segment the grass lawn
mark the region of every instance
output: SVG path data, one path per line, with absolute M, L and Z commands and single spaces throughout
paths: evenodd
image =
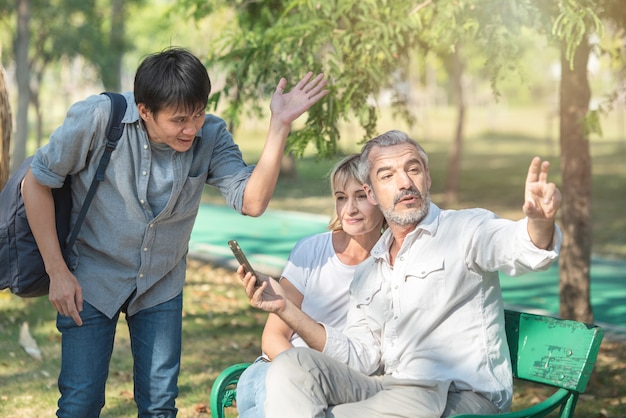
M 209 394 L 212 383 L 223 368 L 234 363 L 251 361 L 259 354 L 260 334 L 267 315 L 250 307 L 232 271 L 190 260 L 187 284 L 184 293 L 183 354 L 178 405 L 180 418 L 209 418 Z M 54 415 L 58 394 L 56 383 L 60 360 L 60 337 L 54 326 L 54 312 L 46 298 L 27 300 L 17 298 L 5 292 L 0 292 L 0 352 L 5 353 L 0 363 L 0 416 L 5 418 L 50 417 Z M 623 417 L 626 407 L 626 343 L 604 341 L 591 381 L 577 408 L 577 417 Z M 120 319 L 107 388 L 106 405 L 101 416 L 105 418 L 129 418 L 137 416 L 132 393 L 131 357 L 126 323 Z M 516 381 L 514 400 L 514 409 L 539 402 L 551 394 L 550 389 Z M 25 322 L 29 323 L 31 333 L 37 341 L 44 358 L 40 361 L 34 360 L 18 344 L 19 327 Z
M 178 405 L 181 417 L 208 417 L 209 390 L 219 372 L 231 363 L 251 361 L 259 354 L 260 336 L 266 315 L 249 307 L 232 271 L 190 260 L 185 290 L 183 356 Z M 472 110 L 469 115 L 468 134 L 463 153 L 459 207 L 481 206 L 493 210 L 505 217 L 520 218 L 525 176 L 531 157 L 539 154 L 553 163 L 552 180 L 560 184 L 558 153 L 553 130 L 541 110 L 525 111 L 512 114 L 491 109 Z M 55 313 L 46 298 L 21 299 L 0 291 L 0 352 L 5 353 L 0 362 L 0 417 L 53 417 L 58 396 L 56 381 L 60 364 L 60 336 L 55 327 Z M 626 141 L 616 133 L 614 120 L 607 120 L 605 127 L 605 138 L 592 140 L 594 202 L 593 207 L 594 234 L 593 246 L 595 254 L 626 258 L 626 220 L 623 214 L 626 206 L 626 166 L 623 162 L 626 151 Z M 626 417 L 626 344 L 605 340 L 587 391 L 579 401 L 576 417 Z M 281 179 L 270 207 L 331 215 L 332 205 L 325 176 L 334 161 L 317 160 L 310 154 L 298 162 L 298 177 L 294 180 Z M 136 416 L 132 390 L 132 365 L 126 321 L 120 320 L 107 388 L 106 405 L 101 416 L 115 418 Z M 430 155 L 433 181 L 432 200 L 441 201 L 453 122 L 450 109 L 434 109 L 414 133 Z M 547 396 L 547 390 L 517 382 L 513 408 L 535 403 Z M 264 133 L 254 127 L 252 135 L 236 135 L 247 160 L 252 162 L 257 158 Z M 26 322 L 42 353 L 42 360 L 34 360 L 19 345 L 19 329 Z M 345 153 L 357 151 L 360 134 L 355 126 L 346 126 L 342 147 Z M 221 197 L 208 189 L 205 201 L 223 203 Z M 395 127 L 390 120 L 380 131 Z

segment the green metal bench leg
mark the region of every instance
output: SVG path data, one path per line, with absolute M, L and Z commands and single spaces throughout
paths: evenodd
M 212 418 L 224 418 L 224 408 L 232 406 L 236 396 L 236 385 L 242 373 L 251 363 L 240 363 L 228 367 L 219 374 L 212 387 L 210 397 L 210 408 Z

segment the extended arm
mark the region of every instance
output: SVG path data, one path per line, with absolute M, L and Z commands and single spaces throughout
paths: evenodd
M 321 73 L 312 79 L 313 74 L 309 72 L 289 93 L 283 93 L 287 83 L 284 77 L 280 80 L 271 100 L 270 106 L 271 114 L 269 129 L 261 156 L 246 185 L 243 204 L 243 213 L 250 216 L 260 216 L 265 210 L 273 193 L 278 177 L 280 169 L 280 162 L 284 152 L 287 137 L 291 128 L 291 123 L 304 113 L 314 104 L 328 93 L 324 88 L 326 81 Z
M 525 187 L 525 200 L 523 206 L 523 212 L 528 218 L 528 232 L 531 239 L 535 246 L 542 249 L 548 249 L 552 244 L 552 239 L 555 227 L 554 223 L 561 200 L 561 195 L 559 190 L 554 183 L 548 183 L 548 174 L 550 165 L 548 161 L 541 162 L 540 157 L 535 157 L 531 162 L 528 172 Z

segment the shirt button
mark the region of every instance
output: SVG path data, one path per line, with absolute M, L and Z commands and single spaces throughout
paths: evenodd
M 144 275 L 142 272 L 140 275 L 139 273 L 139 278 L 143 278 L 144 276 Z
M 153 228 L 154 226 L 154 224 L 150 224 L 149 227 L 149 228 Z
M 141 198 L 140 202 L 142 205 L 146 202 L 142 199 Z
M 403 261 L 404 259 L 404 257 L 402 256 L 398 258 L 400 259 L 398 260 Z
M 143 250 L 145 252 L 149 251 L 148 250 L 148 247 L 144 247 Z
M 143 170 L 145 171 L 142 171 L 142 175 L 145 176 L 147 175 L 147 171 Z
M 148 149 L 148 145 L 146 144 L 144 144 L 143 147 L 144 149 Z

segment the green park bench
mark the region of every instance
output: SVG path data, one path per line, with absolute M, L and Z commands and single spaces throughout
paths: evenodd
M 588 325 L 580 322 L 521 312 L 505 310 L 506 333 L 511 355 L 513 376 L 518 379 L 550 386 L 556 390 L 548 399 L 525 409 L 497 416 L 505 418 L 517 418 L 544 417 L 558 409 L 560 418 L 573 418 L 576 405 L 579 395 L 584 392 L 594 367 L 604 333 L 602 328 L 594 325 Z M 225 408 L 232 406 L 236 396 L 236 385 L 240 375 L 251 363 L 234 364 L 221 372 L 214 383 L 210 397 L 210 406 L 212 418 L 224 418 Z M 463 414 L 455 418 L 476 418 L 482 416 Z

